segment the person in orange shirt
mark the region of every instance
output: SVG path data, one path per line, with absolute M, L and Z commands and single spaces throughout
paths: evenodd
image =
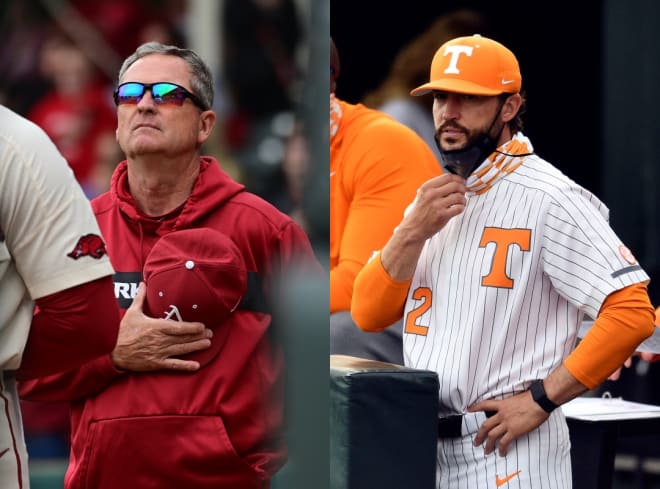
M 357 328 L 350 315 L 354 278 L 374 251 L 380 249 L 389 238 L 407 206 L 413 201 L 419 186 L 428 179 L 441 174 L 442 170 L 429 146 L 413 131 L 384 113 L 368 108 L 361 104 L 350 104 L 335 96 L 336 81 L 340 71 L 339 57 L 335 44 L 331 39 L 330 139 L 330 353 L 350 355 L 401 364 L 403 363 L 400 322 L 382 333 L 366 333 Z

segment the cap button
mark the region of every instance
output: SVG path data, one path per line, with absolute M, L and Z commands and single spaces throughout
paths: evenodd
M 187 260 L 185 263 L 185 268 L 189 270 L 191 270 L 194 268 L 195 264 L 192 260 Z

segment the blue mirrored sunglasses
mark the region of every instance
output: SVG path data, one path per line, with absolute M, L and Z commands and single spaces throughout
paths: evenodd
M 149 90 L 155 103 L 181 106 L 187 97 L 198 107 L 202 110 L 208 110 L 198 97 L 183 87 L 174 83 L 164 82 L 160 82 L 149 84 L 134 82 L 127 82 L 119 85 L 113 94 L 116 105 L 131 104 L 138 104 L 146 91 Z

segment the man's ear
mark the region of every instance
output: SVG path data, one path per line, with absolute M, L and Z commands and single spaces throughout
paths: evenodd
M 198 131 L 198 144 L 202 144 L 206 142 L 210 136 L 216 120 L 216 113 L 212 110 L 205 110 L 200 115 Z
M 506 99 L 502 107 L 501 112 L 501 116 L 504 122 L 508 122 L 514 119 L 518 113 L 520 109 L 522 103 L 522 99 L 521 94 L 517 93 L 513 94 Z

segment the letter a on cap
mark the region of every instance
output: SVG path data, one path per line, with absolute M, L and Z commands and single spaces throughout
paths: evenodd
M 472 46 L 458 45 L 451 45 L 446 47 L 444 54 L 444 56 L 451 55 L 450 61 L 447 67 L 444 71 L 445 74 L 459 74 L 460 72 L 457 66 L 458 60 L 461 54 L 465 54 L 471 57 L 474 49 Z

